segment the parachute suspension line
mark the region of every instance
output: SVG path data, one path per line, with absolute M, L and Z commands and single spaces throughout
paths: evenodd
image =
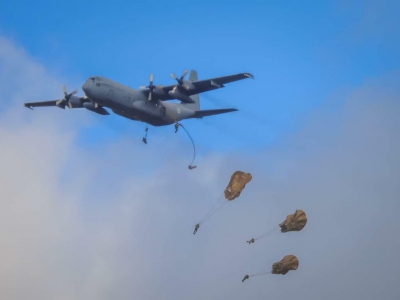
M 213 211 L 214 207 L 218 204 L 219 200 L 223 197 L 224 193 L 222 193 L 216 200 L 205 216 L 200 220 L 200 222 L 195 225 L 195 229 L 193 233 L 193 234 L 197 234 L 196 233 L 200 226 L 202 224 L 217 211 L 228 201 L 225 201 L 221 204 Z
M 257 273 L 253 275 L 249 275 L 249 277 L 253 277 L 267 274 L 271 274 L 271 271 L 267 272 Z
M 246 242 L 249 244 L 253 243 L 258 240 L 265 237 L 270 236 L 275 233 L 277 229 L 278 229 L 280 228 L 275 228 L 271 230 L 270 230 L 258 237 L 254 239 L 255 238 L 253 238 Z
M 270 270 L 269 272 L 255 273 L 257 274 L 249 275 L 244 275 L 246 276 L 242 279 L 242 283 L 243 282 L 251 277 L 253 277 L 267 274 L 271 274 L 272 273 Z
M 193 157 L 191 162 L 188 167 L 189 170 L 191 170 L 197 167 L 193 165 L 195 159 L 196 153 L 195 145 L 193 140 L 189 133 L 183 125 L 177 122 L 175 124 L 175 134 L 178 130 L 179 126 L 181 126 L 187 134 L 192 143 L 193 147 Z
M 279 230 L 279 228 L 275 228 L 273 229 L 269 231 L 268 231 L 257 238 L 254 240 L 257 240 L 270 235 L 274 233 L 275 233 L 276 230 Z
M 206 218 L 212 211 L 215 206 L 222 197 L 223 197 L 223 192 L 216 200 L 209 210 L 206 214 L 200 221 L 198 224 L 202 224 L 203 222 Z
M 224 201 L 221 205 L 216 208 L 213 212 L 203 219 L 203 220 L 200 224 L 204 223 L 204 222 L 214 214 L 228 202 L 229 201 Z

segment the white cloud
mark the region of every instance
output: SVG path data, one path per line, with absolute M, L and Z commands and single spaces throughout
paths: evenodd
M 343 107 L 334 111 L 329 108 L 315 111 L 303 130 L 275 147 L 248 158 L 244 153 L 210 154 L 198 162 L 198 169 L 191 171 L 186 170 L 187 157 L 176 151 L 179 145 L 167 145 L 154 141 L 154 147 L 136 147 L 128 136 L 94 151 L 81 148 L 75 144 L 75 137 L 90 115 L 55 109 L 29 111 L 20 105 L 28 98 L 59 97 L 59 81 L 4 37 L 0 42 L 1 101 L 9 97 L 0 118 L 0 277 L 0 299 L 7 299 L 167 299 L 257 299 L 271 297 L 306 299 L 398 299 L 400 295 L 397 285 L 399 262 L 396 255 L 400 250 L 398 210 L 400 168 L 399 161 L 399 93 L 392 83 L 400 77 L 395 74 L 362 87 L 346 98 Z M 228 182 L 230 174 L 237 169 L 252 173 L 253 177 L 240 198 L 228 204 L 200 228 L 196 236 L 192 235 L 193 226 L 204 214 Z M 280 223 L 286 215 L 299 208 L 306 211 L 310 220 L 303 232 L 291 234 L 278 234 L 249 246 L 245 241 Z M 239 282 L 245 274 L 269 270 L 272 263 L 291 253 L 297 255 L 300 261 L 299 269 L 284 276 L 271 275 L 252 278 L 244 283 Z M 151 157 L 161 166 L 150 173 L 144 169 Z

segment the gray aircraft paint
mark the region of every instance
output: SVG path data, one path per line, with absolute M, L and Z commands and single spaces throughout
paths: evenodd
M 68 95 L 64 89 L 65 98 L 58 100 L 46 101 L 42 102 L 24 103 L 24 106 L 32 109 L 32 107 L 55 106 L 64 109 L 66 105 L 70 108 L 85 108 L 93 112 L 103 115 L 107 115 L 110 113 L 104 108 L 109 108 L 116 114 L 132 120 L 139 121 L 156 126 L 160 126 L 169 125 L 185 119 L 198 118 L 236 111 L 234 108 L 206 110 L 200 110 L 200 104 L 199 93 L 221 88 L 227 83 L 248 78 L 254 78 L 250 73 L 243 73 L 203 80 L 199 81 L 195 70 L 191 70 L 188 81 L 184 79 L 186 72 L 178 79 L 174 74 L 170 75 L 179 82 L 175 85 L 163 86 L 152 86 L 153 75 L 150 75 L 150 85 L 136 90 L 104 77 L 94 76 L 89 77 L 82 86 L 85 96 L 81 97 L 74 96 L 75 91 Z M 172 103 L 166 101 L 175 99 L 180 101 L 180 103 Z

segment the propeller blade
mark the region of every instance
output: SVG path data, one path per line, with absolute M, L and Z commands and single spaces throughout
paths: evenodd
M 79 91 L 75 90 L 69 94 L 68 94 L 66 90 L 65 85 L 62 85 L 62 89 L 64 94 L 64 99 L 62 100 L 68 101 L 70 97 L 78 92 Z M 65 107 L 65 102 L 64 105 Z
M 156 89 L 163 89 L 163 86 L 161 85 L 156 85 L 156 87 L 155 85 Z
M 171 73 L 170 75 L 173 79 L 177 79 L 178 78 L 174 75 L 176 74 Z
M 151 101 L 152 97 L 152 91 L 150 90 L 148 98 L 148 101 Z
M 73 107 L 71 102 L 68 102 L 67 104 L 70 109 L 74 108 Z
M 66 90 L 65 85 L 62 85 L 62 89 L 65 96 L 67 96 L 67 94 Z
M 188 72 L 188 70 L 184 70 L 184 71 L 180 79 L 183 79 L 186 75 Z
M 154 77 L 154 75 L 152 74 L 150 74 L 150 79 L 149 77 L 150 81 L 149 79 L 150 83 L 151 84 L 152 84 Z

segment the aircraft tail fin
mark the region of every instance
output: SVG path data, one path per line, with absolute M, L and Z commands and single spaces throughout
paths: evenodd
M 198 79 L 197 71 L 193 70 L 192 69 L 189 76 L 189 80 L 192 81 L 197 81 Z
M 190 106 L 191 109 L 195 110 L 195 115 L 191 118 L 202 118 L 208 116 L 216 115 L 230 112 L 237 111 L 238 110 L 234 108 L 218 109 L 204 110 L 200 110 L 200 103 L 199 94 L 189 96 L 194 100 L 195 103 L 186 104 L 186 108 Z M 189 77 L 189 81 L 198 81 L 198 78 L 197 71 L 193 70 L 191 70 Z
M 190 108 L 196 111 L 200 110 L 200 103 L 199 94 L 194 94 L 196 95 L 191 95 L 190 98 L 192 98 L 195 103 L 191 104 L 190 103 L 191 107 Z M 189 77 L 189 81 L 197 81 L 198 79 L 197 71 L 191 69 Z

